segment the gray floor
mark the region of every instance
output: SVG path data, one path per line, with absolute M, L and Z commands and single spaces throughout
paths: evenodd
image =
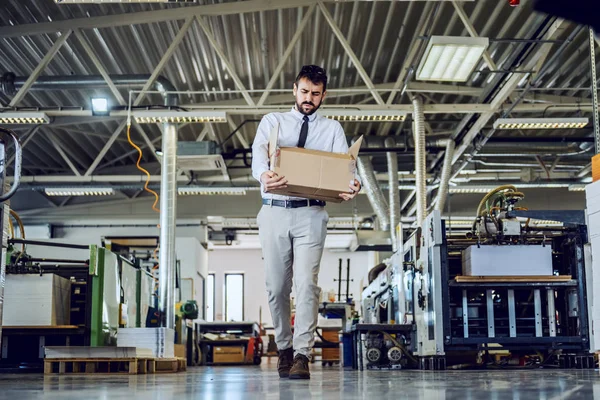
M 598 370 L 536 370 L 427 372 L 409 371 L 342 371 L 337 367 L 322 367 L 316 363 L 312 367 L 312 379 L 308 381 L 279 380 L 272 361 L 259 367 L 216 367 L 192 368 L 185 373 L 162 375 L 140 375 L 136 376 L 120 375 L 105 376 L 101 375 L 55 376 L 45 377 L 41 375 L 0 375 L 0 399 L 28 400 L 41 398 L 48 399 L 128 399 L 208 399 L 292 399 L 297 400 L 320 399 L 368 399 L 377 400 L 385 398 L 406 399 L 464 400 L 494 399 L 528 400 L 533 399 L 555 400 L 562 399 L 600 399 L 600 376 Z

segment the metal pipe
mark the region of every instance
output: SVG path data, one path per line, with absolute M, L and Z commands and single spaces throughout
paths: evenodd
M 426 177 L 426 159 L 425 136 L 425 125 L 422 100 L 418 97 L 415 97 L 412 102 L 414 109 L 413 117 L 414 119 L 414 128 L 413 132 L 415 144 L 415 167 L 417 179 L 416 182 L 416 196 L 417 218 L 417 224 L 420 226 L 423 222 L 425 218 L 427 206 Z
M 159 290 L 160 288 L 159 307 L 162 318 L 162 326 L 173 329 L 175 324 L 175 263 L 175 231 L 177 188 L 176 154 L 177 150 L 177 124 L 162 124 L 162 131 L 163 141 L 162 152 L 163 150 L 161 173 L 160 220 Z
M 591 87 L 593 110 L 592 112 L 593 116 L 593 124 L 595 148 L 595 153 L 598 154 L 600 153 L 600 123 L 598 111 L 598 90 L 596 70 L 595 43 L 594 33 L 592 27 L 589 27 L 590 62 L 590 69 Z
M 389 195 L 390 225 L 390 234 L 392 242 L 392 248 L 395 253 L 397 250 L 397 243 L 396 228 L 400 221 L 400 199 L 399 190 L 391 184 L 388 191 Z M 386 153 L 388 168 L 388 180 L 390 183 L 398 181 L 398 161 L 397 154 L 393 152 Z M 385 141 L 386 147 L 394 147 L 396 143 L 392 137 L 388 137 Z
M 375 175 L 371 161 L 368 157 L 359 156 L 357 162 L 358 169 L 366 194 L 379 221 L 380 230 L 387 231 L 389 228 L 390 223 L 389 218 L 389 208 L 384 196 L 375 176 Z
M 452 159 L 454 155 L 455 146 L 455 142 L 453 140 L 449 140 L 445 156 L 443 163 L 442 170 L 440 178 L 440 186 L 438 192 L 437 199 L 437 203 L 435 209 L 443 212 L 448 193 L 448 187 L 450 179 L 452 168 Z
M 10 244 L 21 244 L 34 245 L 50 247 L 58 247 L 65 248 L 78 249 L 89 250 L 90 247 L 85 245 L 78 245 L 65 243 L 51 242 L 37 241 L 33 240 L 15 239 L 9 239 L 8 242 Z

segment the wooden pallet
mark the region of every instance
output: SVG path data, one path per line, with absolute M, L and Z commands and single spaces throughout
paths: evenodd
M 187 366 L 187 362 L 185 358 L 132 358 L 116 359 L 97 358 L 93 359 L 48 359 L 44 360 L 44 374 L 94 374 L 146 374 L 173 373 L 186 371 Z
M 569 275 L 551 276 L 460 276 L 460 275 L 455 278 L 456 283 L 499 283 L 522 282 L 568 282 L 573 278 Z

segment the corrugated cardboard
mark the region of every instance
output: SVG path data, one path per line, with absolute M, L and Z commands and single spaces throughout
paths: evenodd
M 269 145 L 270 169 L 280 176 L 284 176 L 288 180 L 287 188 L 269 191 L 269 193 L 320 200 L 338 203 L 343 201 L 338 194 L 349 193 L 349 185 L 354 182 L 356 174 L 356 162 L 362 141 L 362 136 L 352 145 L 347 154 L 334 153 L 293 147 L 278 147 L 277 142 L 279 131 L 279 124 L 276 124 L 271 131 Z
M 213 363 L 243 363 L 245 358 L 244 355 L 244 346 L 224 346 L 220 347 L 213 347 Z

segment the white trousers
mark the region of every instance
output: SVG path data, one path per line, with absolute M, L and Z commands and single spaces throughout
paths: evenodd
M 319 301 L 321 290 L 318 286 L 318 275 L 327 231 L 328 213 L 323 207 L 301 207 L 293 209 L 266 205 L 262 206 L 257 219 L 265 269 L 267 294 L 275 332 L 275 340 L 279 351 L 293 347 L 295 354 L 302 354 L 310 358 L 311 350 L 314 344 L 314 334 L 317 323 Z M 292 337 L 290 296 L 293 283 L 296 297 L 294 333 Z

